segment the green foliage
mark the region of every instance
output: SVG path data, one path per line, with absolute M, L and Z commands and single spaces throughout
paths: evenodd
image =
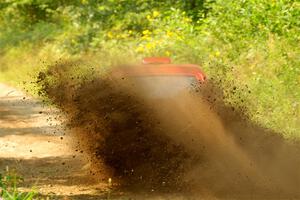
M 57 46 L 61 45 L 60 49 L 67 50 L 72 53 L 77 53 L 93 48 L 99 48 L 99 37 L 103 42 L 107 33 L 118 35 L 123 35 L 129 32 L 131 36 L 141 35 L 144 30 L 150 30 L 154 28 L 146 17 L 152 14 L 157 15 L 161 15 L 160 19 L 173 17 L 171 10 L 178 9 L 186 12 L 194 21 L 198 21 L 206 15 L 208 9 L 205 4 L 210 1 L 200 0 L 187 1 L 167 0 L 162 1 L 148 0 L 139 0 L 135 1 L 129 0 L 111 0 L 107 1 L 99 0 L 78 0 L 74 1 L 66 0 L 62 1 L 40 0 L 5 0 L 0 5 L 0 22 L 3 26 L 1 32 L 0 39 L 4 41 L 12 41 L 11 45 L 17 45 L 17 41 L 29 41 L 27 42 L 39 41 L 45 38 L 53 38 L 53 34 L 57 32 L 63 33 L 57 38 L 58 42 Z M 34 31 L 44 26 L 49 26 L 49 29 L 43 29 L 38 32 Z M 10 42 L 1 42 L 0 47 L 4 47 Z M 58 30 L 54 31 L 55 27 Z M 17 36 L 11 36 L 12 34 Z
M 212 5 L 212 10 L 207 21 L 207 26 L 208 32 L 211 32 L 219 38 L 228 42 L 241 42 L 241 40 L 248 40 L 255 37 L 264 40 L 269 37 L 270 34 L 289 38 L 299 42 L 300 36 L 299 37 L 300 23 L 299 19 L 300 13 L 300 3 L 296 0 L 265 1 L 261 0 L 239 0 L 237 1 L 219 1 Z
M 4 76 L 13 80 L 15 71 L 21 70 L 22 74 L 38 70 L 35 58 L 51 61 L 62 57 L 66 59 L 77 58 L 92 60 L 94 66 L 104 67 L 115 64 L 123 58 L 123 62 L 137 60 L 144 56 L 170 56 L 176 62 L 189 62 L 201 64 L 209 77 L 220 83 L 226 97 L 226 102 L 235 107 L 245 107 L 249 117 L 264 126 L 280 131 L 287 137 L 299 137 L 300 120 L 300 61 L 299 57 L 300 49 L 299 45 L 300 37 L 300 3 L 296 0 L 239 0 L 235 1 L 227 0 L 192 0 L 188 1 L 168 0 L 159 1 L 153 0 L 72 0 L 55 1 L 51 0 L 2 0 L 0 4 L 0 47 L 3 54 L 0 69 L 9 69 Z M 14 61 L 18 51 L 22 51 L 20 59 L 24 58 L 24 49 L 28 47 L 32 50 L 40 49 L 34 57 L 30 50 L 29 64 Z M 233 88 L 237 88 L 236 92 L 232 92 Z
M 16 173 L 8 171 L 7 170 L 5 174 L 0 174 L 0 197 L 4 200 L 29 200 L 36 199 L 37 193 L 33 190 L 29 192 L 22 192 L 18 189 L 17 185 L 23 181 L 22 177 L 16 175 Z

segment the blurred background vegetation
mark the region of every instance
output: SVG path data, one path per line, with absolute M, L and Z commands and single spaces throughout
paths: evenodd
M 281 133 L 288 138 L 300 138 L 300 4 L 299 0 L 168 0 L 157 1 L 153 0 L 0 0 L 0 81 L 20 86 L 32 81 L 38 71 L 47 66 L 60 60 L 80 59 L 94 67 L 104 69 L 109 66 L 125 62 L 139 62 L 143 56 L 168 56 L 178 63 L 186 62 L 199 64 L 212 80 L 220 84 L 226 98 L 226 102 L 234 108 L 242 107 L 246 108 L 245 112 L 252 120 L 266 127 Z

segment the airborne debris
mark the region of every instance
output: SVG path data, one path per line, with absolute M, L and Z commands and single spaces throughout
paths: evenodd
M 56 83 L 52 85 L 41 82 L 44 93 L 67 114 L 69 127 L 74 131 L 80 149 L 74 150 L 90 155 L 95 165 L 99 162 L 103 162 L 114 171 L 116 177 L 121 178 L 122 186 L 126 186 L 132 190 L 176 192 L 195 192 L 204 195 L 208 193 L 214 196 L 229 199 L 243 197 L 262 198 L 260 197 L 276 198 L 279 194 L 283 197 L 300 196 L 297 184 L 300 180 L 300 175 L 294 167 L 300 163 L 300 152 L 298 144 L 290 144 L 277 134 L 249 122 L 240 110 L 225 105 L 222 92 L 215 86 L 201 89 L 200 95 L 185 94 L 171 101 L 148 101 L 140 95 L 139 91 L 129 87 L 125 83 L 103 77 L 94 78 L 90 81 L 75 82 L 66 75 L 73 68 L 66 65 L 50 68 L 61 73 L 46 73 L 47 76 L 54 76 Z

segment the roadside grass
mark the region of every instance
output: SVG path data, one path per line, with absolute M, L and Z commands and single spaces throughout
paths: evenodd
M 32 84 L 33 78 L 37 72 L 37 71 L 41 70 L 42 64 L 38 58 L 36 49 L 32 49 L 31 47 L 24 47 L 20 48 L 11 48 L 5 55 L 1 56 L 0 62 L 0 66 L 1 71 L 0 76 L 1 81 L 27 91 L 34 91 L 34 85 Z
M 29 192 L 24 192 L 19 189 L 18 186 L 23 180 L 23 178 L 17 175 L 16 172 L 12 171 L 9 171 L 7 167 L 7 169 L 4 173 L 0 173 L 0 199 L 7 200 L 36 200 L 40 199 L 42 200 L 42 198 L 39 198 L 39 195 L 34 188 L 35 187 L 31 188 Z

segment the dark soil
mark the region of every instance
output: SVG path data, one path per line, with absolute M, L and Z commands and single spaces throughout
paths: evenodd
M 192 92 L 187 92 L 171 99 L 158 100 L 145 98 L 144 93 L 136 82 L 129 81 L 125 78 L 97 77 L 83 78 L 86 76 L 74 77 L 71 73 L 77 63 L 64 63 L 50 67 L 48 71 L 40 74 L 38 82 L 41 86 L 41 94 L 45 95 L 69 116 L 69 125 L 74 131 L 77 139 L 76 147 L 88 152 L 95 165 L 95 173 L 97 173 L 97 162 L 104 162 L 113 172 L 120 181 L 120 186 L 133 191 L 154 191 L 172 193 L 176 192 L 221 198 L 238 199 L 264 198 L 274 199 L 299 198 L 300 171 L 295 167 L 300 165 L 299 143 L 291 141 L 287 141 L 278 134 L 250 122 L 244 114 L 242 109 L 235 110 L 225 104 L 222 99 L 222 92 L 215 86 L 207 84 Z

